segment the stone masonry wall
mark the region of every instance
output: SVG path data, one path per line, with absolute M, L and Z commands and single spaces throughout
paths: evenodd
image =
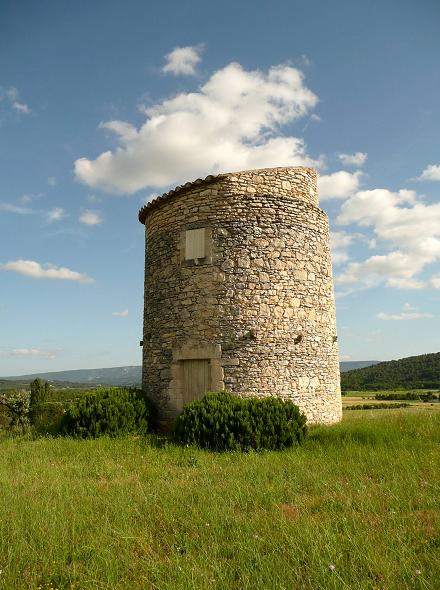
M 297 167 L 256 170 L 217 176 L 185 185 L 147 205 L 138 215 L 146 227 L 146 260 L 143 359 L 143 388 L 159 405 L 163 423 L 169 423 L 182 408 L 181 360 L 210 358 L 212 373 L 211 390 L 225 388 L 241 396 L 276 396 L 294 401 L 306 414 L 310 422 L 335 422 L 341 418 L 338 351 L 327 215 L 318 207 L 315 170 Z M 198 263 L 182 259 L 182 236 L 185 230 L 204 227 L 209 244 L 209 256 Z

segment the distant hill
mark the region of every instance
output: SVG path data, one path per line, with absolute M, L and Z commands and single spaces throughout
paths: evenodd
M 408 389 L 440 389 L 440 352 L 436 353 L 414 356 L 392 361 L 383 362 L 367 367 L 349 371 L 342 374 L 341 379 L 341 386 L 343 390 L 386 390 L 399 388 Z
M 141 366 L 125 366 L 118 367 L 95 369 L 74 370 L 31 374 L 12 377 L 4 377 L 3 380 L 11 380 L 23 382 L 28 382 L 36 378 L 40 378 L 52 382 L 67 382 L 79 384 L 102 385 L 132 386 L 137 386 L 141 384 Z
M 372 361 L 341 361 L 340 364 L 340 371 L 341 373 L 357 369 L 366 367 L 380 363 L 380 361 L 376 361 L 370 360 Z
M 120 386 L 129 385 L 139 386 L 141 383 L 142 366 L 123 366 L 109 368 L 74 370 L 31 374 L 18 376 L 7 377 L 0 379 L 0 386 L 6 386 L 8 381 L 12 380 L 16 382 L 27 383 L 36 378 L 40 378 L 53 382 L 54 385 L 65 382 L 71 384 L 100 385 L 115 385 Z M 369 366 L 380 361 L 344 361 L 339 364 L 341 372 L 347 371 L 357 368 Z

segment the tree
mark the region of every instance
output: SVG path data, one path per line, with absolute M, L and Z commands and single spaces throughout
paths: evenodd
M 48 397 L 50 389 L 50 385 L 47 381 L 37 378 L 30 383 L 30 404 L 29 413 L 30 421 L 33 423 L 40 407 L 44 404 Z
M 12 391 L 0 392 L 0 405 L 3 405 L 8 411 L 10 420 L 9 429 L 18 426 L 22 429 L 23 433 L 29 424 L 30 392 L 25 390 L 20 390 L 18 391 Z

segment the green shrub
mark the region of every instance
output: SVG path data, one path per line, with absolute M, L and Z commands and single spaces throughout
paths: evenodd
M 30 392 L 24 390 L 10 390 L 8 391 L 0 392 L 0 405 L 5 411 L 8 418 L 7 427 L 12 430 L 19 428 L 24 432 L 29 425 Z M 2 421 L 3 423 L 5 417 L 3 415 Z
M 175 439 L 181 443 L 217 451 L 242 450 L 283 449 L 301 442 L 306 433 L 306 417 L 293 403 L 272 397 L 264 398 L 241 398 L 226 392 L 208 393 L 201 399 L 187 405 L 176 421 L 174 431 Z
M 155 414 L 153 406 L 144 396 L 140 390 L 121 388 L 110 388 L 106 389 L 97 389 L 94 393 L 90 393 L 69 406 L 66 411 L 61 431 L 65 434 L 85 438 L 95 438 L 102 435 L 115 436 L 133 433 L 145 433 L 152 428 Z
M 369 404 L 358 404 L 347 406 L 343 410 L 373 410 L 394 409 L 403 408 L 411 406 L 411 404 L 404 402 L 402 403 L 389 403 L 373 404 L 375 403 Z
M 375 395 L 375 399 L 380 400 L 411 400 L 427 402 L 430 401 L 440 401 L 440 395 L 432 391 L 423 392 L 419 392 L 409 391 L 410 392 L 392 393 L 383 393 Z
M 68 404 L 55 401 L 56 402 L 46 402 L 39 405 L 34 411 L 32 419 L 32 424 L 33 428 L 36 433 L 54 435 L 59 434 L 64 423 L 66 410 L 68 408 Z

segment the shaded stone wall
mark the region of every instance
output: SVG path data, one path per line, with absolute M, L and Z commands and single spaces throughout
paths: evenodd
M 306 414 L 311 422 L 333 422 L 341 419 L 341 404 L 333 287 L 327 215 L 318 208 L 316 173 L 313 169 L 300 167 L 267 169 L 220 175 L 185 185 L 147 205 L 138 215 L 146 228 L 146 259 L 143 360 L 143 387 L 159 406 L 163 423 L 169 422 L 182 408 L 181 361 L 187 359 L 211 359 L 212 390 L 225 388 L 241 396 L 277 396 L 294 401 Z M 184 230 L 204 227 L 209 245 L 209 255 L 203 261 L 185 261 L 182 255 L 182 237 Z

